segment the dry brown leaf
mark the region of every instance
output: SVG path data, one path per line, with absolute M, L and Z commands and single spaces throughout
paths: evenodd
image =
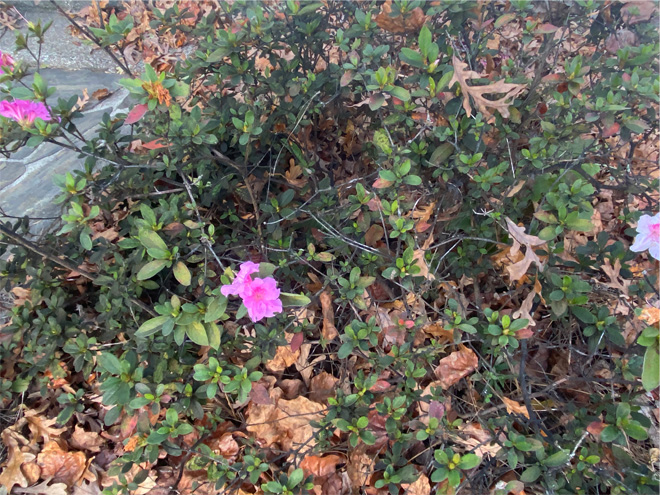
M 392 0 L 386 0 L 381 7 L 381 11 L 375 18 L 376 23 L 380 28 L 390 32 L 399 34 L 409 32 L 416 32 L 423 26 L 426 21 L 426 16 L 421 8 L 417 7 L 405 16 L 401 14 L 396 17 L 391 17 L 392 6 Z
M 377 243 L 380 242 L 383 236 L 384 232 L 383 228 L 379 225 L 375 224 L 369 228 L 365 234 L 365 244 L 372 247 L 376 247 Z
M 23 305 L 26 301 L 30 300 L 31 296 L 31 289 L 25 289 L 21 287 L 12 287 L 11 292 L 14 296 L 14 305 L 19 306 Z
M 520 414 L 524 416 L 528 419 L 530 419 L 529 413 L 526 407 L 522 405 L 516 401 L 509 399 L 505 397 L 502 397 L 502 401 L 503 401 L 509 414 Z
M 494 458 L 502 448 L 501 443 L 505 438 L 504 433 L 500 434 L 500 444 L 494 441 L 492 434 L 488 431 L 483 429 L 478 423 L 469 423 L 459 427 L 459 434 L 451 437 L 459 444 L 470 450 L 474 450 L 475 454 L 481 457 L 490 456 Z
M 0 474 L 0 486 L 6 487 L 7 493 L 11 493 L 13 487 L 17 485 L 24 488 L 29 484 L 28 480 L 21 470 L 21 466 L 25 463 L 31 462 L 35 459 L 35 455 L 20 451 L 20 443 L 26 443 L 28 442 L 11 427 L 4 430 L 1 435 L 2 441 L 8 451 L 7 456 L 7 460 L 3 470 Z
M 339 379 L 324 371 L 311 378 L 309 399 L 319 403 L 326 404 L 329 397 L 334 397 L 336 392 L 336 386 Z
M 68 487 L 81 479 L 87 467 L 87 462 L 84 453 L 80 452 L 64 452 L 56 442 L 50 441 L 44 447 L 37 457 L 37 462 L 42 471 L 42 478 L 51 480 L 57 483 L 65 483 Z
M 79 111 L 83 109 L 87 104 L 89 100 L 89 97 L 87 88 L 85 88 L 81 91 L 83 92 L 82 98 L 80 95 L 77 99 L 77 101 L 72 110 L 75 111 Z
M 650 0 L 632 0 L 625 3 L 625 4 L 621 9 L 621 13 L 622 17 L 627 24 L 632 25 L 644 21 L 650 20 L 657 10 L 657 2 Z
M 67 485 L 63 483 L 56 483 L 49 485 L 49 481 L 43 481 L 42 483 L 26 488 L 16 489 L 15 492 L 18 493 L 24 493 L 36 495 L 68 495 Z
M 506 219 L 507 229 L 513 240 L 513 245 L 509 251 L 509 255 L 515 257 L 519 252 L 521 246 L 525 246 L 526 250 L 523 259 L 506 267 L 508 273 L 511 281 L 521 282 L 526 276 L 527 271 L 532 263 L 536 264 L 540 272 L 544 270 L 544 264 L 538 256 L 534 253 L 534 248 L 544 245 L 546 243 L 536 236 L 526 234 L 523 227 L 519 227 L 507 217 Z
M 81 426 L 77 424 L 69 442 L 69 446 L 77 450 L 87 450 L 95 453 L 100 451 L 100 447 L 105 443 L 104 439 L 100 437 L 98 433 L 85 431 Z
M 470 117 L 472 113 L 470 102 L 470 97 L 472 97 L 476 109 L 481 112 L 490 124 L 494 121 L 495 117 L 489 109 L 493 109 L 498 110 L 502 117 L 507 118 L 510 116 L 509 107 L 517 95 L 527 88 L 525 84 L 506 83 L 503 79 L 489 85 L 469 86 L 467 80 L 475 78 L 483 78 L 480 74 L 471 70 L 466 70 L 468 66 L 455 55 L 453 55 L 452 63 L 454 68 L 454 74 L 449 83 L 449 89 L 457 82 L 459 83 L 463 97 L 463 107 L 468 117 Z M 504 93 L 504 96 L 496 100 L 489 100 L 483 96 L 488 93 L 492 94 L 497 93 Z
M 282 393 L 281 389 L 275 388 L 269 393 L 274 404 L 268 405 L 250 403 L 247 412 L 248 423 L 247 431 L 254 434 L 258 441 L 266 448 L 276 443 L 285 451 L 302 448 L 302 452 L 311 449 L 316 443 L 315 438 L 316 430 L 309 422 L 321 420 L 323 406 L 304 397 L 298 397 L 292 400 L 286 400 L 278 398 Z
M 423 277 L 429 280 L 435 280 L 434 274 L 430 273 L 429 268 L 426 262 L 425 257 L 425 250 L 421 249 L 416 249 L 414 253 L 413 259 L 416 261 L 416 265 L 420 267 L 420 272 L 414 275 L 418 277 Z
M 426 475 L 420 474 L 418 479 L 412 484 L 407 484 L 403 483 L 401 486 L 405 491 L 407 495 L 431 495 L 431 488 L 429 480 Z
M 366 454 L 366 446 L 360 443 L 357 448 L 349 452 L 346 470 L 351 486 L 351 491 L 352 495 L 359 495 L 363 487 L 369 485 L 369 480 L 374 470 L 375 461 L 374 456 Z
M 285 337 L 288 343 L 289 344 L 277 347 L 275 356 L 269 361 L 265 365 L 268 370 L 275 373 L 283 372 L 287 368 L 296 362 L 300 355 L 300 348 L 294 352 L 291 349 L 290 342 L 294 335 L 294 334 L 285 333 Z
M 446 390 L 473 371 L 478 367 L 478 356 L 470 349 L 461 345 L 460 349 L 441 359 L 438 366 L 435 370 L 435 375 L 438 379 L 440 386 Z
M 319 295 L 322 310 L 323 320 L 322 336 L 326 341 L 330 341 L 339 335 L 334 323 L 334 312 L 332 306 L 332 293 L 327 289 Z
M 47 443 L 54 438 L 57 438 L 66 431 L 66 427 L 60 428 L 51 427 L 57 422 L 56 418 L 49 419 L 39 416 L 40 412 L 35 410 L 26 410 L 24 416 L 27 421 L 28 426 L 32 435 L 30 444 L 35 444 L 40 441 Z
M 101 495 L 102 491 L 102 488 L 100 488 L 98 482 L 94 481 L 90 481 L 84 480 L 83 482 L 74 486 L 72 495 Z
M 640 319 L 650 326 L 658 326 L 658 322 L 660 322 L 660 308 L 652 307 L 647 307 L 642 310 L 642 312 L 639 317 Z
M 542 287 L 537 277 L 533 289 L 526 297 L 521 306 L 519 310 L 515 311 L 511 316 L 515 319 L 528 319 L 529 323 L 528 326 L 537 326 L 533 316 L 530 312 L 533 306 L 534 299 L 537 294 L 541 297 L 541 302 L 545 302 L 541 294 Z
M 344 462 L 344 458 L 341 456 L 332 454 L 323 457 L 315 456 L 306 456 L 301 462 L 299 467 L 303 469 L 306 476 L 312 475 L 316 477 L 324 477 L 329 475 L 335 473 L 337 464 Z
M 625 297 L 628 297 L 628 287 L 633 283 L 629 280 L 623 279 L 620 274 L 621 266 L 620 260 L 617 258 L 613 267 L 608 259 L 606 259 L 604 264 L 600 267 L 606 275 L 610 278 L 611 282 L 602 284 L 608 287 L 615 289 L 620 290 Z

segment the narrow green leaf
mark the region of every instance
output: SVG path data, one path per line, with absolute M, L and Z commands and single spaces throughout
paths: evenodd
M 556 452 L 545 459 L 543 462 L 544 465 L 550 467 L 558 467 L 568 462 L 570 458 L 570 454 L 567 451 L 561 450 Z
M 112 374 L 117 375 L 121 375 L 123 371 L 121 363 L 117 357 L 110 353 L 105 352 L 97 357 L 97 364 L 106 371 Z
M 152 248 L 167 251 L 168 249 L 166 244 L 158 234 L 153 231 L 144 229 L 140 231 L 139 236 L 139 240 L 147 249 Z
M 307 296 L 300 294 L 284 293 L 280 293 L 280 299 L 282 303 L 283 307 L 297 307 L 306 306 L 312 302 Z
M 164 267 L 170 263 L 169 261 L 165 260 L 155 260 L 148 263 L 141 268 L 137 275 L 137 280 L 147 280 L 151 278 L 161 271 Z
M 138 329 L 134 336 L 143 338 L 155 334 L 162 325 L 167 321 L 172 318 L 169 316 L 159 316 L 146 321 Z
M 191 283 L 191 274 L 189 270 L 186 265 L 182 261 L 178 261 L 175 265 L 173 269 L 173 273 L 175 277 L 179 283 L 185 286 L 189 286 Z
M 190 340 L 195 343 L 202 346 L 209 346 L 209 341 L 205 327 L 200 321 L 195 321 L 186 327 L 186 333 Z
M 642 375 L 642 382 L 644 389 L 650 392 L 660 386 L 660 355 L 656 347 L 648 347 L 645 352 Z

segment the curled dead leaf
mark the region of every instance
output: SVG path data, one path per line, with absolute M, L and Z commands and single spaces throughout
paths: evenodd
M 435 375 L 438 379 L 439 384 L 443 389 L 447 389 L 472 372 L 478 367 L 478 356 L 470 349 L 461 345 L 460 349 L 441 359 L 438 366 L 435 370 Z
M 470 102 L 470 96 L 474 102 L 476 110 L 481 112 L 489 123 L 494 122 L 495 118 L 490 109 L 497 110 L 504 118 L 508 118 L 510 115 L 509 107 L 513 104 L 513 100 L 527 88 L 525 84 L 506 83 L 503 79 L 488 85 L 481 85 L 469 86 L 467 80 L 475 78 L 482 78 L 483 76 L 472 70 L 467 70 L 468 64 L 463 62 L 455 55 L 453 55 L 452 62 L 454 69 L 454 74 L 448 85 L 450 89 L 457 81 L 460 85 L 463 98 L 463 107 L 468 117 L 472 116 L 472 108 Z M 505 95 L 497 100 L 492 100 L 485 98 L 484 94 L 495 94 L 497 93 Z
M 72 486 L 76 482 L 83 477 L 87 466 L 87 461 L 84 452 L 64 452 L 56 442 L 50 441 L 44 447 L 37 457 L 37 463 L 41 469 L 41 474 L 42 478 L 51 480 L 57 483 L 64 483 L 68 486 Z
M 522 405 L 516 401 L 502 396 L 502 401 L 503 401 L 509 414 L 520 414 L 529 419 L 530 419 L 529 413 L 526 407 Z

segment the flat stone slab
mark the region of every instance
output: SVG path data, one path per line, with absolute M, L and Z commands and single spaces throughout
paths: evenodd
M 86 44 L 81 40 L 69 34 L 68 27 L 70 22 L 56 11 L 50 2 L 43 0 L 38 5 L 31 1 L 23 1 L 10 2 L 26 20 L 35 23 L 41 19 L 43 25 L 52 20 L 52 25 L 46 33 L 42 51 L 41 62 L 42 68 L 62 68 L 72 70 L 86 69 L 117 73 L 117 65 L 106 52 L 99 49 L 93 51 L 94 46 Z M 35 61 L 25 49 L 16 53 L 15 44 L 15 33 L 7 32 L 0 40 L 0 50 L 10 53 L 17 60 L 25 61 L 34 67 Z M 58 0 L 59 4 L 66 10 L 76 11 L 88 5 L 92 1 L 70 1 L 64 2 Z M 27 30 L 26 23 L 22 23 L 16 31 L 26 34 Z M 34 45 L 30 47 L 34 53 L 37 46 L 33 40 Z
M 86 157 L 79 157 L 76 152 L 51 144 L 44 143 L 36 148 L 24 148 L 7 159 L 0 159 L 0 206 L 6 214 L 18 217 L 28 216 L 37 218 L 31 225 L 31 234 L 40 235 L 58 218 L 62 215 L 62 207 L 53 203 L 54 198 L 61 192 L 53 183 L 54 177 L 76 169 L 82 169 Z M 104 113 L 128 112 L 127 100 L 128 92 L 124 89 L 119 89 L 117 82 L 121 76 L 87 71 L 67 71 L 54 69 L 41 71 L 42 75 L 50 86 L 55 86 L 59 90 L 50 98 L 65 97 L 75 94 L 80 95 L 85 87 L 90 94 L 97 89 L 106 88 L 114 92 L 111 96 L 101 101 L 95 101 L 92 97 L 83 111 L 84 117 L 75 122 L 85 137 L 92 137 L 96 131 Z M 79 140 L 74 140 L 75 144 L 80 144 Z

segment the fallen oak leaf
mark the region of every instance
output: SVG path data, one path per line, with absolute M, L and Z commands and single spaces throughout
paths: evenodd
M 323 457 L 317 456 L 306 456 L 300 463 L 299 467 L 303 469 L 306 476 L 312 475 L 316 477 L 324 477 L 336 472 L 336 465 L 344 462 L 344 458 L 338 455 L 332 454 Z
M 66 431 L 66 427 L 60 428 L 55 428 L 51 426 L 57 422 L 56 418 L 48 419 L 40 416 L 39 411 L 33 410 L 26 410 L 24 415 L 31 433 L 32 437 L 30 444 L 33 445 L 40 441 L 46 443 L 50 442 L 52 438 L 56 438 Z
M 509 414 L 520 414 L 529 419 L 530 419 L 529 413 L 526 407 L 522 405 L 516 401 L 505 397 L 501 398 L 505 405 L 506 409 Z
M 470 104 L 470 97 L 473 99 L 476 110 L 481 112 L 489 123 L 494 122 L 495 117 L 489 109 L 496 109 L 505 119 L 510 116 L 509 108 L 512 104 L 514 99 L 526 88 L 526 84 L 507 83 L 501 80 L 489 85 L 478 85 L 472 86 L 468 85 L 467 80 L 475 78 L 482 78 L 482 75 L 472 70 L 466 70 L 468 64 L 463 62 L 455 55 L 453 55 L 452 62 L 454 69 L 454 73 L 447 87 L 451 88 L 455 83 L 459 83 L 463 97 L 463 107 L 468 117 L 472 116 L 472 108 Z M 496 100 L 489 100 L 483 96 L 488 93 L 504 93 L 504 96 Z
M 508 216 L 506 219 L 507 230 L 513 239 L 513 245 L 510 249 L 509 253 L 513 256 L 517 255 L 522 245 L 524 245 L 526 249 L 523 259 L 513 264 L 506 267 L 510 280 L 520 282 L 526 275 L 528 269 L 532 263 L 536 264 L 540 272 L 544 270 L 544 264 L 538 256 L 534 253 L 534 248 L 544 245 L 545 241 L 536 236 L 526 234 L 523 227 L 517 226 Z
M 24 488 L 28 486 L 29 483 L 21 468 L 24 463 L 32 462 L 37 457 L 30 453 L 20 451 L 19 443 L 27 443 L 25 439 L 10 427 L 4 430 L 1 435 L 2 441 L 8 451 L 6 464 L 0 476 L 0 486 L 4 487 L 7 493 L 11 493 L 12 489 L 17 485 Z
M 64 483 L 68 486 L 71 486 L 83 477 L 87 468 L 87 461 L 84 452 L 69 452 L 63 451 L 55 441 L 50 441 L 44 447 L 37 457 L 37 463 L 41 469 L 41 474 L 42 478 L 51 480 L 57 483 Z
M 63 483 L 56 483 L 49 485 L 49 481 L 43 481 L 42 483 L 26 488 L 15 489 L 15 493 L 22 493 L 38 495 L 68 495 L 67 485 Z
M 472 350 L 464 346 L 460 346 L 460 349 L 441 359 L 438 366 L 434 372 L 439 384 L 443 389 L 447 389 L 478 368 L 478 357 Z
M 73 433 L 69 442 L 69 446 L 77 450 L 87 450 L 91 452 L 96 453 L 100 451 L 100 447 L 105 444 L 105 440 L 99 436 L 99 434 L 95 432 L 86 432 L 80 425 L 76 425 Z

